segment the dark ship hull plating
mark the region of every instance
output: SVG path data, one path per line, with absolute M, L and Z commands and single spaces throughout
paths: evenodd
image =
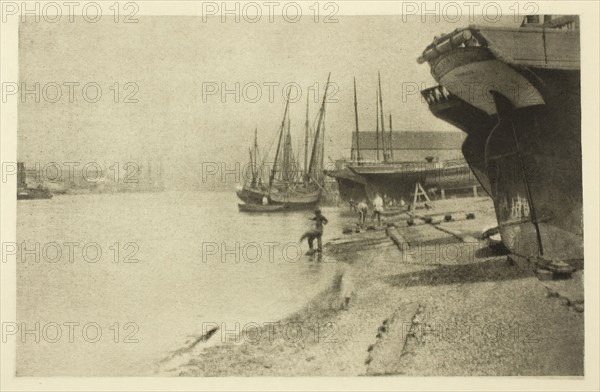
M 366 188 L 366 182 L 364 178 L 356 174 L 347 168 L 345 168 L 338 170 L 331 170 L 325 174 L 337 180 L 339 194 L 342 200 L 346 202 L 352 201 L 357 202 L 368 200 Z
M 457 44 L 449 50 L 424 59 L 430 63 L 433 75 L 442 86 L 445 94 L 439 94 L 441 86 L 422 92 L 434 115 L 456 126 L 468 134 L 462 148 L 464 156 L 481 185 L 493 199 L 500 231 L 504 245 L 514 254 L 546 260 L 563 260 L 576 267 L 583 259 L 581 125 L 579 53 L 579 31 L 526 28 L 484 31 L 473 27 L 462 32 L 464 38 L 476 37 L 480 46 Z M 486 96 L 467 97 L 457 86 L 457 82 L 464 86 L 471 83 L 487 84 Z M 528 56 L 509 58 L 503 45 L 509 47 L 507 36 L 517 44 L 534 51 Z
M 473 175 L 468 164 L 462 160 L 455 161 L 433 162 L 414 162 L 373 164 L 357 166 L 351 166 L 350 170 L 366 179 L 367 183 L 366 189 L 369 199 L 373 199 L 376 193 L 383 192 L 383 194 L 399 201 L 403 198 L 406 202 L 411 199 L 417 182 L 429 189 L 434 188 L 466 188 L 477 184 L 477 180 Z

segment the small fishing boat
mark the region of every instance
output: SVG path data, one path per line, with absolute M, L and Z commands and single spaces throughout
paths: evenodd
M 17 190 L 17 200 L 22 200 L 43 199 L 51 199 L 53 196 L 49 190 L 45 188 L 40 187 L 38 188 L 21 188 Z
M 251 212 L 255 213 L 268 212 L 284 211 L 288 209 L 287 205 L 283 204 L 269 204 L 265 205 L 259 204 L 250 204 L 238 203 L 238 207 L 240 212 Z
M 46 199 L 51 199 L 53 195 L 48 188 L 40 184 L 36 187 L 32 187 L 28 185 L 26 179 L 27 175 L 24 162 L 18 162 L 17 170 L 17 200 L 23 200 Z

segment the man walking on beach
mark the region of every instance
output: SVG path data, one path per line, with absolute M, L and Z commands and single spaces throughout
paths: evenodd
M 373 201 L 374 211 L 373 209 L 372 221 L 377 215 L 378 224 L 380 227 L 381 223 L 381 212 L 383 212 L 383 200 L 379 194 L 375 194 L 377 195 Z
M 366 201 L 362 201 L 357 205 L 357 209 L 359 216 L 359 225 L 364 225 L 366 217 L 368 213 L 368 205 L 364 202 Z
M 307 254 L 314 254 L 313 243 L 316 238 L 318 242 L 318 251 L 322 253 L 322 236 L 324 227 L 328 222 L 327 218 L 322 215 L 320 208 L 315 211 L 315 216 L 310 219 L 315 221 L 315 226 L 316 226 L 314 230 L 310 230 L 304 233 L 299 241 L 302 242 L 306 238 L 308 238 L 309 250 Z

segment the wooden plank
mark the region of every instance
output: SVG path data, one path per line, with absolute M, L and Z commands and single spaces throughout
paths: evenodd
M 366 361 L 367 367 L 366 374 L 371 376 L 376 375 L 387 375 L 400 374 L 402 370 L 400 366 L 405 344 L 408 336 L 411 331 L 412 323 L 414 317 L 419 309 L 419 304 L 412 302 L 399 307 L 388 319 L 384 320 L 382 324 L 376 333 L 376 342 L 368 348 L 369 355 Z

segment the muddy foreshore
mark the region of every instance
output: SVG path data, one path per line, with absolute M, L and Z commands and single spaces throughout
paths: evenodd
M 453 211 L 453 221 L 407 226 L 405 217 L 390 218 L 404 243 L 399 248 L 384 229 L 344 235 L 326 245 L 322 262 L 336 262 L 338 270 L 329 288 L 314 298 L 302 309 L 277 323 L 245 330 L 239 343 L 229 342 L 212 346 L 203 346 L 210 336 L 199 337 L 195 344 L 162 364 L 158 373 L 183 376 L 320 376 L 395 375 L 435 376 L 502 375 L 529 375 L 582 376 L 584 354 L 583 272 L 577 272 L 568 281 L 541 281 L 532 269 L 522 265 L 509 263 L 506 256 L 494 253 L 480 237 L 482 230 L 496 223 L 489 199 L 445 200 L 434 207 L 435 214 Z M 464 220 L 464 211 L 475 213 L 476 219 Z

